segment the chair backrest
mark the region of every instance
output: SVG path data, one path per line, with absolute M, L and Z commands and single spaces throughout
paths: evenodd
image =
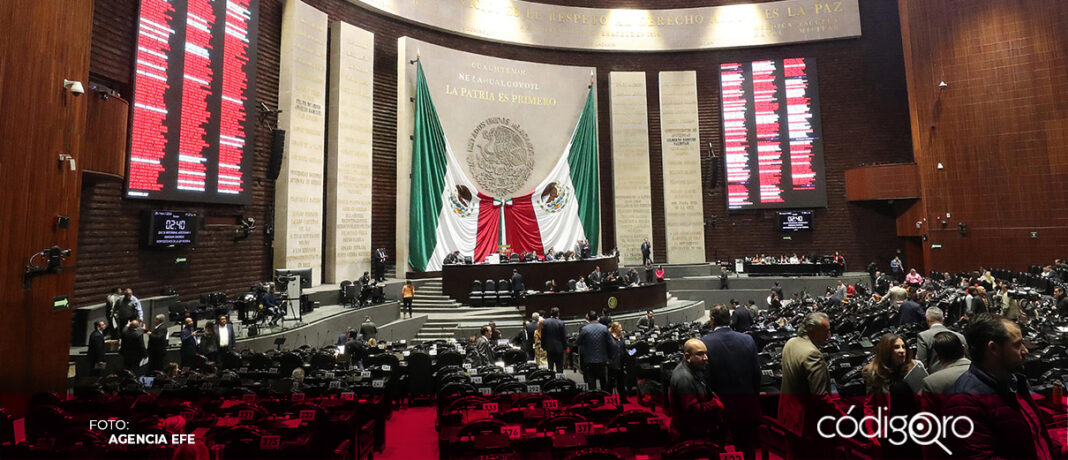
M 576 289 L 577 281 L 574 279 L 569 279 L 568 284 L 568 290 L 571 291 L 575 291 Z
M 521 260 L 520 255 L 517 253 L 512 253 L 509 259 L 512 262 L 517 262 Z
M 502 279 L 498 281 L 498 290 L 501 291 L 510 291 L 511 285 L 510 280 L 506 279 Z
M 495 291 L 496 289 L 496 285 L 494 281 L 490 279 L 487 279 L 484 284 L 484 290 L 487 291 Z
M 482 291 L 482 285 L 481 281 L 477 280 L 475 280 L 474 282 L 473 280 L 471 291 L 474 292 L 478 292 Z

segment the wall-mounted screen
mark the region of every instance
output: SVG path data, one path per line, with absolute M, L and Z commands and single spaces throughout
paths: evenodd
M 740 63 L 721 63 L 721 99 L 728 210 L 812 207 L 827 206 L 816 67 L 810 58 L 791 58 Z
M 778 214 L 779 227 L 781 231 L 787 232 L 798 231 L 808 231 L 813 229 L 813 211 L 779 211 Z
M 255 113 L 255 59 L 258 0 L 141 0 L 136 42 L 136 53 L 129 166 L 126 184 L 126 198 L 236 204 L 248 204 L 251 198 L 250 177 L 253 159 L 253 134 Z
M 196 243 L 197 230 L 200 224 L 199 215 L 195 212 L 183 212 L 159 210 L 153 210 L 144 212 L 144 223 L 145 245 L 152 247 L 163 246 L 184 246 Z

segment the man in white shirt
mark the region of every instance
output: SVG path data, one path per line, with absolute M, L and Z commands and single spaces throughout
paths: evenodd
M 576 291 L 586 291 L 589 289 L 588 288 L 584 280 L 584 277 L 580 277 L 576 284 L 575 289 L 576 287 Z
M 229 324 L 225 315 L 221 315 L 218 319 L 215 327 L 216 339 L 218 342 L 218 351 L 220 355 L 233 349 L 236 341 L 233 326 Z

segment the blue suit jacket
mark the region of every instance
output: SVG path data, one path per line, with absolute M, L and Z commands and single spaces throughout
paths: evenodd
M 587 363 L 594 364 L 607 362 L 614 347 L 614 339 L 606 326 L 598 322 L 594 322 L 583 326 L 579 334 L 577 342 L 581 359 L 583 363 Z
M 726 420 L 745 420 L 758 418 L 760 414 L 758 397 L 761 380 L 761 372 L 757 349 L 754 339 L 748 335 L 733 331 L 729 328 L 720 328 L 700 338 L 707 348 L 709 359 L 706 369 L 706 380 L 711 390 L 719 396 L 724 405 Z

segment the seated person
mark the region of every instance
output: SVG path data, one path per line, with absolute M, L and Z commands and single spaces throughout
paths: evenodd
M 636 269 L 632 268 L 629 272 L 627 276 L 627 284 L 632 287 L 635 287 L 641 284 L 640 278 Z
M 575 290 L 578 292 L 588 291 L 589 289 L 585 281 L 585 277 L 580 277 L 576 284 Z
M 556 279 L 551 279 L 553 280 L 546 281 L 545 286 L 544 292 L 553 292 L 551 293 L 559 292 L 559 289 L 555 280 Z
M 532 252 L 526 252 L 523 257 L 523 261 L 528 262 L 533 262 L 538 260 L 537 256 Z
M 548 248 L 550 249 L 545 252 L 544 261 L 548 262 L 556 260 L 555 259 L 555 254 L 553 250 L 553 248 Z

